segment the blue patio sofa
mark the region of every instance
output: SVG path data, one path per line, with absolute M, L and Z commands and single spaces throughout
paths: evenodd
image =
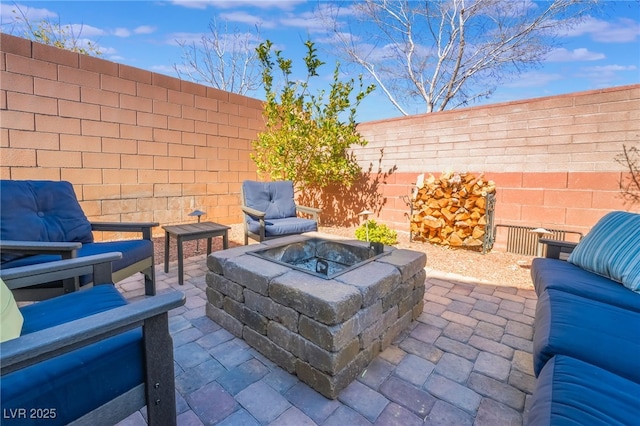
M 113 262 L 113 282 L 117 282 L 138 272 L 145 274 L 145 295 L 155 295 L 154 247 L 152 240 L 152 228 L 159 225 L 154 222 L 129 223 L 111 222 L 90 222 L 85 215 L 77 199 L 72 185 L 65 181 L 25 180 L 0 180 L 0 267 L 4 269 L 53 261 L 65 258 L 80 257 L 111 252 L 123 252 L 122 258 Z M 93 282 L 92 276 L 88 275 L 75 279 L 71 279 L 64 282 L 56 281 L 36 287 L 22 288 L 15 292 L 16 300 L 23 301 L 41 300 L 74 291 Z M 116 241 L 94 242 L 93 231 L 136 233 L 138 238 Z
M 527 425 L 587 424 L 592 425 L 624 425 L 637 424 L 640 419 L 640 215 L 626 212 L 613 212 L 604 216 L 578 244 L 546 240 L 541 240 L 548 246 L 546 258 L 533 259 L 531 271 L 533 283 L 538 297 L 534 327 L 533 350 L 534 373 L 537 377 L 537 384 L 531 400 Z M 559 259 L 563 254 L 569 257 L 565 260 Z
M 1 271 L 2 279 L 10 290 L 49 280 L 52 274 L 63 277 L 92 273 L 99 285 L 21 307 L 23 326 L 12 327 L 5 309 L 8 297 L 3 291 L 2 331 L 4 342 L 0 343 L 0 403 L 3 416 L 2 424 L 7 426 L 40 424 L 53 425 L 79 424 L 108 425 L 115 424 L 146 405 L 148 425 L 176 425 L 176 416 L 173 347 L 168 328 L 168 311 L 186 303 L 182 292 L 170 292 L 128 304 L 111 282 L 111 262 L 121 259 L 118 252 L 14 268 Z M 18 330 L 19 336 L 4 336 L 8 328 Z M 16 304 L 13 300 L 12 314 L 16 314 Z

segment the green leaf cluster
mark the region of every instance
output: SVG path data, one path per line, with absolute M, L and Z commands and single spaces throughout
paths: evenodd
M 388 245 L 393 245 L 397 244 L 397 232 L 384 224 L 378 224 L 375 220 L 371 219 L 364 223 L 355 230 L 355 235 L 358 240 L 367 241 L 367 226 L 368 228 L 368 236 L 370 242 L 379 242 Z
M 376 88 L 372 85 L 364 87 L 361 74 L 357 80 L 340 81 L 340 65 L 336 64 L 329 92 L 321 90 L 316 94 L 310 93 L 309 86 L 311 79 L 322 80 L 318 69 L 326 64 L 319 59 L 313 42 L 307 40 L 304 61 L 306 68 L 306 79 L 300 80 L 293 79 L 293 60 L 283 57 L 281 50 L 275 50 L 272 43 L 268 40 L 257 47 L 258 56 L 262 69 L 262 79 L 266 94 L 263 114 L 265 121 L 265 129 L 253 143 L 254 152 L 251 156 L 257 166 L 258 172 L 274 180 L 292 180 L 297 191 L 309 186 L 323 187 L 330 183 L 339 182 L 350 185 L 361 171 L 353 155 L 348 152 L 351 145 L 365 146 L 366 142 L 356 130 L 356 111 L 363 99 Z M 275 73 L 281 74 L 283 84 L 278 90 L 274 87 Z

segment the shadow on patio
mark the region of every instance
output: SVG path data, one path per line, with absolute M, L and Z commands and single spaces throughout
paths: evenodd
M 532 290 L 493 286 L 427 268 L 424 312 L 394 343 L 371 362 L 365 371 L 333 400 L 327 399 L 206 317 L 206 255 L 202 254 L 185 260 L 185 286 L 178 286 L 176 262 L 171 262 L 168 274 L 164 273 L 162 264 L 155 267 L 159 293 L 172 288 L 186 292 L 187 301 L 184 306 L 171 312 L 170 327 L 174 342 L 178 425 L 370 425 L 520 425 L 526 417 L 527 400 L 535 384 L 532 367 L 532 338 L 536 296 Z M 142 297 L 142 278 L 133 277 L 117 284 L 128 298 Z M 142 412 L 136 412 L 119 425 L 146 425 Z

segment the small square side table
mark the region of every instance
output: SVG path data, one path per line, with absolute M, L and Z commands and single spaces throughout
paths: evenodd
M 184 280 L 184 263 L 183 242 L 207 238 L 207 254 L 211 254 L 212 244 L 212 238 L 222 236 L 224 249 L 228 249 L 228 231 L 231 227 L 211 222 L 197 223 L 165 226 L 161 227 L 165 230 L 164 272 L 167 273 L 169 268 L 169 257 L 170 237 L 173 236 L 177 241 L 178 273 L 179 284 L 183 286 Z

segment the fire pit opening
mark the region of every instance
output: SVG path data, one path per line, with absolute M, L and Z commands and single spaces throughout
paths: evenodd
M 307 240 L 275 246 L 251 252 L 249 254 L 310 274 L 327 279 L 331 279 L 365 264 L 389 253 L 383 251 L 384 245 L 372 243 L 368 246 L 351 244 L 342 242 L 316 238 L 312 238 Z

